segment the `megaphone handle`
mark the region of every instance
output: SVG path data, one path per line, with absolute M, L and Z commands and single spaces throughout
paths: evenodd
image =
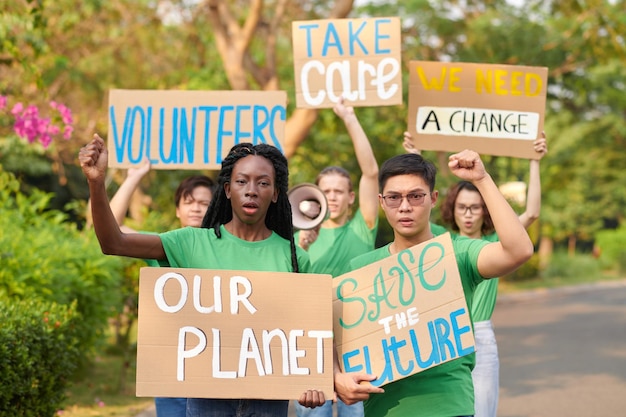
M 298 243 L 301 248 L 308 251 L 309 247 L 317 240 L 319 233 L 319 226 L 315 228 L 307 230 L 301 230 L 299 233 L 299 241 Z

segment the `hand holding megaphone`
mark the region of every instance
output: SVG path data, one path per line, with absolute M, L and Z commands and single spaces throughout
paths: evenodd
M 301 230 L 299 234 L 299 238 L 298 245 L 305 250 L 308 250 L 311 244 L 312 244 L 317 240 L 319 233 L 321 225 L 313 229 L 305 230 Z
M 294 228 L 300 230 L 310 230 L 318 228 L 327 217 L 329 213 L 327 200 L 322 190 L 314 184 L 304 183 L 294 187 L 288 191 L 288 196 L 292 209 L 292 219 Z M 311 243 L 317 238 L 317 231 L 315 237 Z

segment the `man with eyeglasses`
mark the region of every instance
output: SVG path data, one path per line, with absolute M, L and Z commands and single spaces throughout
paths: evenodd
M 473 321 L 476 346 L 476 365 L 472 372 L 475 398 L 475 417 L 496 417 L 499 397 L 499 359 L 497 342 L 491 319 L 496 305 L 499 279 L 495 278 L 484 282 L 478 286 L 474 294 L 471 315 Z M 463 236 L 492 242 L 497 241 L 499 237 L 495 230 L 491 215 L 478 189 L 471 182 L 461 181 L 450 188 L 441 208 L 443 222 L 452 230 L 452 237 Z M 519 222 L 527 229 L 539 216 L 541 204 L 541 191 L 539 159 L 534 159 L 529 162 L 529 181 L 525 211 L 519 215 Z M 534 149 L 539 157 L 547 153 L 547 142 L 544 132 L 541 137 L 534 142 Z
M 470 354 L 386 385 L 382 388 L 360 382 L 375 380 L 376 376 L 363 373 L 342 373 L 336 357 L 335 366 L 335 389 L 339 397 L 348 404 L 365 400 L 365 417 L 403 417 L 408 416 L 447 417 L 470 416 L 474 414 L 474 392 L 471 374 L 475 356 Z M 467 303 L 470 310 L 475 289 L 485 279 L 497 277 L 511 272 L 528 260 L 533 253 L 533 245 L 525 229 L 487 172 L 478 154 L 468 150 L 449 156 L 449 166 L 452 172 L 461 179 L 472 183 L 480 191 L 486 206 L 492 214 L 493 223 L 501 241 L 491 242 L 461 237 L 453 240 L 453 246 Z M 394 232 L 394 240 L 387 245 L 354 259 L 349 265 L 353 270 L 378 261 L 431 239 L 433 235 L 429 220 L 431 211 L 437 201 L 438 193 L 435 189 L 436 168 L 432 163 L 423 159 L 421 155 L 409 153 L 395 156 L 384 162 L 379 173 L 380 204 Z

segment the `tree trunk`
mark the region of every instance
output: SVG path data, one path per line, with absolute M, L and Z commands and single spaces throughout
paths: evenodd
M 568 241 L 568 255 L 569 257 L 573 257 L 575 255 L 576 247 L 577 240 L 575 235 L 570 235 Z
M 544 270 L 548 265 L 553 252 L 553 240 L 546 236 L 541 236 L 538 249 L 539 263 L 539 269 Z

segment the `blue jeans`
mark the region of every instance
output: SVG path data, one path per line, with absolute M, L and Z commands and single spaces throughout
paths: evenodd
M 187 398 L 155 398 L 156 412 L 156 417 L 186 417 L 186 410 Z
M 333 401 L 329 400 L 323 406 L 314 408 L 313 409 L 304 407 L 296 401 L 295 404 L 296 413 L 297 417 L 333 417 Z M 337 405 L 337 417 L 364 417 L 364 412 L 363 403 L 361 402 L 351 405 L 347 405 L 338 398 L 336 403 Z
M 189 398 L 187 401 L 187 417 L 288 417 L 289 400 L 267 400 L 245 399 L 195 399 Z
M 475 417 L 495 417 L 497 414 L 499 391 L 499 363 L 498 350 L 495 335 L 491 321 L 483 321 L 474 323 L 474 331 L 476 351 L 476 365 L 472 372 L 472 376 L 475 395 Z

